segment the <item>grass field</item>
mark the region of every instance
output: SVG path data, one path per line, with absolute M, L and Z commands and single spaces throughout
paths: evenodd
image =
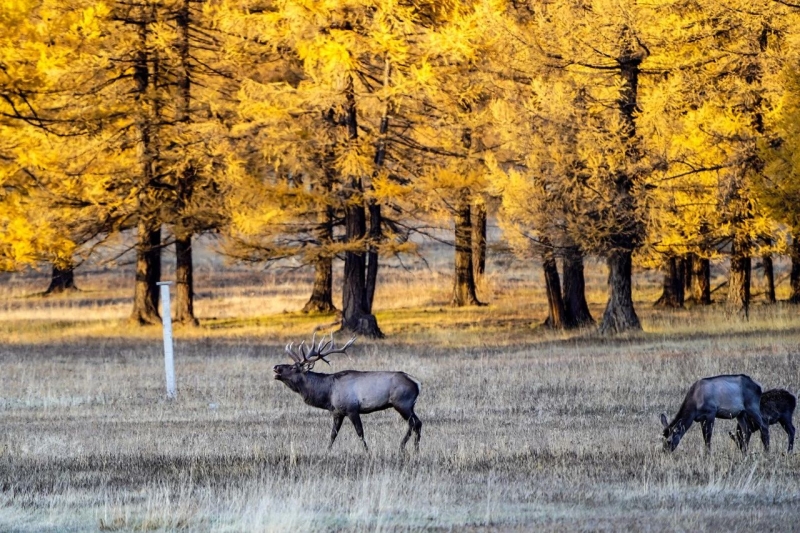
M 308 293 L 308 280 L 297 271 L 270 273 L 231 270 L 224 278 L 210 271 L 198 274 L 200 328 L 175 331 L 179 399 L 166 402 L 159 328 L 131 328 L 124 323 L 131 295 L 118 274 L 95 272 L 77 276 L 81 292 L 53 299 L 29 296 L 47 284 L 42 275 L 5 275 L 0 282 L 0 531 L 148 531 L 519 530 L 667 530 L 800 531 L 800 457 L 785 454 L 786 436 L 777 425 L 772 428 L 773 449 L 765 455 L 756 437 L 746 457 L 739 453 L 727 435 L 734 422 L 717 421 L 711 455 L 705 455 L 699 428 L 694 426 L 671 456 L 661 452 L 659 413 L 675 414 L 688 386 L 700 377 L 722 373 L 748 373 L 766 388 L 780 386 L 798 392 L 800 317 L 795 307 L 755 305 L 749 322 L 727 321 L 722 308 L 655 311 L 647 304 L 658 296 L 658 274 L 637 273 L 636 294 L 645 332 L 620 338 L 602 338 L 593 332 L 553 333 L 538 327 L 546 313 L 538 268 L 516 262 L 493 267 L 479 291 L 491 306 L 456 311 L 447 307 L 449 280 L 446 268 L 394 270 L 380 287 L 376 306 L 385 341 L 359 340 L 347 356 L 336 356 L 333 369 L 403 369 L 424 383 L 416 411 L 424 423 L 420 454 L 399 455 L 397 447 L 406 427 L 394 411 L 363 416 L 370 456 L 365 455 L 348 421 L 331 452 L 326 452 L 331 415 L 312 408 L 271 376 L 271 366 L 286 361 L 283 344 L 306 337 L 314 325 L 328 320 L 295 313 Z M 594 316 L 599 317 L 604 299 L 603 266 L 591 264 L 589 297 Z

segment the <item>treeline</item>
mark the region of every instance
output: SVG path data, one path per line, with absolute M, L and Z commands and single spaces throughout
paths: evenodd
M 593 324 L 584 296 L 584 257 L 604 257 L 609 267 L 609 299 L 598 328 L 609 333 L 641 328 L 632 300 L 631 273 L 634 263 L 666 272 L 662 305 L 680 307 L 689 296 L 698 304 L 710 303 L 710 262 L 729 256 L 728 303 L 732 312 L 747 314 L 753 258 L 759 258 L 770 273 L 772 253 L 792 254 L 792 301 L 800 301 L 800 245 L 791 237 L 800 231 L 800 149 L 800 6 L 780 0 L 660 0 L 446 1 L 352 0 L 128 0 L 104 3 L 85 0 L 20 0 L 0 6 L 0 11 L 0 233 L 0 269 L 11 270 L 45 262 L 54 264 L 54 279 L 69 283 L 71 269 L 122 232 L 135 233 L 137 261 L 132 319 L 142 324 L 157 323 L 161 249 L 174 245 L 177 260 L 176 321 L 193 325 L 192 240 L 204 232 L 219 233 L 225 253 L 242 261 L 263 262 L 294 258 L 315 269 L 315 283 L 305 311 L 332 311 L 332 258 L 344 257 L 342 328 L 370 336 L 382 335 L 372 309 L 381 256 L 415 252 L 410 236 L 450 223 L 456 253 L 452 305 L 479 305 L 475 279 L 483 272 L 487 215 L 499 220 L 506 242 L 522 257 L 541 257 L 548 294 L 550 327 L 569 328 Z

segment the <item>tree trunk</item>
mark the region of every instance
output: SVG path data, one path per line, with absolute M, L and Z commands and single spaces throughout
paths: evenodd
M 327 313 L 335 311 L 336 309 L 332 301 L 332 258 L 321 256 L 314 262 L 315 274 L 312 293 L 308 301 L 302 309 L 302 313 Z
M 693 279 L 693 267 L 696 257 L 694 253 L 688 253 L 683 256 L 681 261 L 683 276 L 683 287 L 684 301 L 687 299 L 691 299 L 691 295 Z
M 470 195 L 468 189 L 462 189 L 459 194 L 455 209 L 455 276 L 453 294 L 451 305 L 457 307 L 473 305 L 483 305 L 477 298 L 472 259 L 472 249 L 471 234 L 472 230 L 470 212 Z
M 576 325 L 583 327 L 594 324 L 594 320 L 589 310 L 585 295 L 585 288 L 584 269 L 582 252 L 576 246 L 568 249 L 563 259 L 563 295 L 566 308 L 568 313 L 572 316 L 575 321 Z
M 789 303 L 796 304 L 800 304 L 800 231 L 796 231 L 793 235 L 792 243 L 790 252 L 791 260 L 790 283 L 791 293 L 790 291 Z
M 176 238 L 175 246 L 176 254 L 176 286 L 175 309 L 175 317 L 174 321 L 179 324 L 190 326 L 195 326 L 199 324 L 198 320 L 194 315 L 193 269 L 192 246 L 192 238 L 189 236 L 184 238 Z
M 365 300 L 363 306 L 367 313 L 372 313 L 375 292 L 379 267 L 379 245 L 382 239 L 382 218 L 381 207 L 373 197 L 368 202 L 369 225 L 368 230 L 368 244 L 366 274 Z M 392 105 L 391 99 L 387 98 L 385 102 L 379 129 L 379 137 L 375 152 L 373 178 L 374 180 L 380 171 L 384 167 L 388 141 L 388 131 Z M 384 77 L 383 84 L 385 89 L 390 89 L 391 63 L 387 53 L 384 63 Z
M 474 269 L 474 278 L 477 280 L 484 276 L 485 270 L 487 247 L 487 216 L 486 205 L 482 200 L 473 204 L 474 214 L 472 222 L 472 257 Z
M 158 56 L 154 53 L 150 55 L 149 30 L 149 23 L 154 20 L 152 11 L 156 9 L 155 5 L 148 6 L 140 5 L 142 18 L 138 22 L 139 47 L 136 53 L 133 76 L 140 105 L 140 114 L 137 125 L 140 136 L 141 150 L 141 183 L 139 189 L 139 195 L 136 254 L 137 253 L 134 304 L 130 320 L 141 325 L 161 323 L 158 311 L 159 291 L 157 284 L 161 275 L 161 223 L 155 219 L 156 209 L 150 196 L 156 173 L 155 166 L 158 159 L 156 118 L 160 116 L 160 107 L 159 100 L 153 96 L 158 74 Z M 147 8 L 151 10 L 150 14 L 144 13 Z
M 77 288 L 74 282 L 74 268 L 71 262 L 68 266 L 62 268 L 54 264 L 52 268 L 51 279 L 50 285 L 45 292 L 45 295 L 56 294 L 61 294 L 70 291 L 76 291 Z
M 610 237 L 611 250 L 606 257 L 609 270 L 609 298 L 599 329 L 602 334 L 609 334 L 642 329 L 634 308 L 632 297 L 632 254 L 643 236 L 644 230 L 642 223 L 636 216 L 637 202 L 633 192 L 639 176 L 632 170 L 621 168 L 615 177 L 616 195 L 614 201 L 616 216 L 615 231 Z M 624 127 L 620 133 L 625 144 L 626 166 L 630 169 L 641 159 L 641 151 L 636 131 L 636 114 L 638 106 L 638 85 L 641 63 L 650 53 L 632 33 L 631 29 L 625 27 L 620 38 L 623 45 L 617 60 L 619 67 L 620 82 L 619 95 L 617 102 Z
M 675 257 L 669 257 L 665 263 L 665 267 L 662 296 L 655 302 L 654 306 L 659 307 L 678 308 L 683 307 L 684 301 L 684 273 L 683 262 L 679 259 Z
M 732 245 L 731 253 L 729 283 L 729 291 L 726 306 L 730 314 L 743 314 L 746 319 L 749 313 L 750 293 L 751 271 L 751 259 L 748 254 L 749 247 L 746 244 L 735 239 Z
M 364 308 L 366 297 L 365 277 L 366 265 L 365 251 L 345 251 L 343 291 L 342 330 L 373 338 L 380 338 L 384 336 L 379 328 L 375 317 Z M 366 214 L 363 202 L 353 202 L 351 197 L 345 206 L 345 243 L 356 243 L 362 241 L 366 234 Z M 344 90 L 347 104 L 342 122 L 347 128 L 349 141 L 356 142 L 358 135 L 357 114 L 352 76 Z M 350 176 L 348 180 L 348 187 L 351 195 L 359 195 L 364 191 L 360 179 Z
M 552 248 L 546 248 L 542 255 L 546 290 L 548 302 L 548 317 L 545 322 L 545 326 L 555 329 L 571 329 L 577 326 L 575 319 L 569 314 L 562 297 L 560 281 L 555 258 Z M 543 237 L 542 241 L 545 245 L 549 244 L 549 240 Z
M 632 297 L 632 252 L 627 250 L 618 250 L 611 253 L 607 260 L 609 271 L 609 298 L 599 330 L 604 334 L 610 334 L 624 332 L 630 330 L 642 330 L 641 325 L 634 308 Z
M 152 228 L 144 218 L 138 224 L 136 252 L 137 256 L 134 301 L 134 307 L 129 319 L 141 325 L 158 324 L 161 320 L 158 312 L 159 290 L 157 283 L 160 279 L 161 263 L 160 254 L 161 250 L 160 243 L 161 228 Z
M 343 297 L 342 329 L 358 334 L 373 338 L 380 338 L 384 336 L 379 328 L 375 317 L 364 309 L 365 295 L 365 275 L 366 261 L 364 252 L 345 251 Z M 353 242 L 363 239 L 366 229 L 366 218 L 364 206 L 360 204 L 351 205 L 345 208 L 346 242 Z
M 187 165 L 179 175 L 176 191 L 177 193 L 175 212 L 179 217 L 173 222 L 176 239 L 175 245 L 176 255 L 176 275 L 175 322 L 187 326 L 195 326 L 200 324 L 194 314 L 194 292 L 192 238 L 194 232 L 192 216 L 185 216 L 186 206 L 191 205 L 198 177 L 198 169 L 193 165 Z M 177 102 L 180 121 L 187 124 L 191 123 L 192 82 L 190 61 L 191 55 L 191 44 L 190 29 L 193 25 L 191 17 L 190 0 L 181 0 L 175 19 L 179 32 L 179 38 L 176 46 L 181 68 L 178 72 L 177 84 L 180 97 Z M 181 156 L 188 161 L 190 157 L 185 146 L 181 150 Z
M 332 300 L 332 283 L 333 279 L 332 266 L 332 257 L 324 253 L 317 257 L 314 263 L 315 273 L 313 288 L 310 298 L 303 308 L 302 313 L 328 313 L 336 310 Z M 333 238 L 333 208 L 327 204 L 319 214 L 319 223 L 316 230 L 316 238 L 321 247 L 329 246 Z M 327 181 L 321 186 L 324 192 L 329 194 L 332 177 L 326 170 Z
M 691 289 L 692 294 L 692 298 L 696 304 L 703 305 L 711 305 L 710 259 L 705 258 L 701 258 L 697 257 L 693 262 L 693 281 Z
M 379 259 L 378 244 L 382 238 L 381 221 L 381 206 L 372 200 L 368 205 L 369 217 L 369 226 L 368 233 L 370 242 L 367 254 L 366 286 L 364 294 L 365 300 L 363 305 L 365 312 L 372 313 L 373 304 L 379 267 Z
M 767 254 L 762 257 L 766 284 L 765 296 L 768 303 L 776 303 L 774 272 L 774 267 L 771 254 Z

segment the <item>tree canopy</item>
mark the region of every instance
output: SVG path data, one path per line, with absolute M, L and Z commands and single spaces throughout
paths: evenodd
M 108 236 L 134 231 L 144 280 L 159 278 L 158 249 L 173 242 L 185 257 L 186 311 L 191 322 L 191 238 L 200 232 L 220 231 L 226 253 L 239 260 L 259 262 L 290 258 L 329 269 L 332 257 L 345 257 L 345 323 L 380 333 L 370 316 L 380 256 L 414 251 L 408 235 L 428 225 L 453 224 L 457 278 L 465 273 L 465 227 L 471 205 L 492 205 L 507 242 L 521 256 L 605 258 L 610 271 L 608 303 L 600 328 L 608 333 L 640 328 L 631 296 L 631 267 L 659 268 L 681 258 L 731 259 L 730 303 L 746 312 L 750 257 L 786 250 L 788 233 L 800 232 L 800 128 L 800 7 L 773 1 L 602 0 L 537 2 L 485 1 L 408 2 L 401 0 L 187 0 L 115 2 L 24 0 L 0 6 L 0 58 L 0 268 L 6 271 L 43 263 L 69 264 L 94 252 Z M 153 291 L 141 286 L 145 312 L 135 311 L 142 323 L 158 320 Z M 478 304 L 475 293 L 462 295 L 457 281 L 453 303 Z

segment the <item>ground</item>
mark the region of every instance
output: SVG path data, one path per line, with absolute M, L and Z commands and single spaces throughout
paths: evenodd
M 132 328 L 124 323 L 131 291 L 119 269 L 98 269 L 75 276 L 82 293 L 50 299 L 32 295 L 46 282 L 46 274 L 6 275 L 0 282 L 0 531 L 175 530 L 200 531 L 477 530 L 673 530 L 788 531 L 800 529 L 800 458 L 786 454 L 786 436 L 778 426 L 772 426 L 773 449 L 765 454 L 757 437 L 744 457 L 727 435 L 735 422 L 717 421 L 711 455 L 705 454 L 699 427 L 693 427 L 672 455 L 662 452 L 660 412 L 673 416 L 694 379 L 722 373 L 747 373 L 767 388 L 784 386 L 797 393 L 800 322 L 796 306 L 754 304 L 749 322 L 728 319 L 722 306 L 671 311 L 655 310 L 648 305 L 658 297 L 658 274 L 637 272 L 635 293 L 645 332 L 618 338 L 601 337 L 592 331 L 563 334 L 539 328 L 546 311 L 539 270 L 527 263 L 493 264 L 479 291 L 491 306 L 454 311 L 446 306 L 449 290 L 447 266 L 388 270 L 376 302 L 377 316 L 387 340 L 358 340 L 346 356 L 335 356 L 331 370 L 405 370 L 423 383 L 416 411 L 424 424 L 420 452 L 401 455 L 397 449 L 406 427 L 394 410 L 363 416 L 370 455 L 365 455 L 347 420 L 331 453 L 326 451 L 331 415 L 303 404 L 299 396 L 271 378 L 271 366 L 288 361 L 282 346 L 304 338 L 327 317 L 297 314 L 307 296 L 309 276 L 293 269 L 265 273 L 232 268 L 199 270 L 197 307 L 202 327 L 175 331 L 178 400 L 166 401 L 160 328 Z M 590 305 L 600 317 L 604 295 L 602 264 L 589 264 Z

